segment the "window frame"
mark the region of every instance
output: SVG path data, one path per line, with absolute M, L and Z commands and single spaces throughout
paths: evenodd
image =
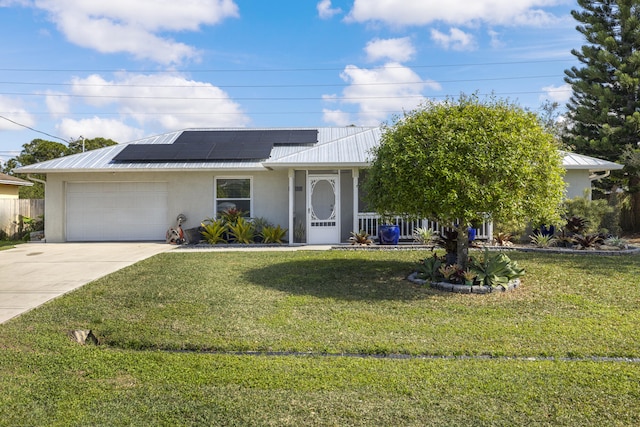
M 254 198 L 253 181 L 253 176 L 214 176 L 214 217 L 216 218 L 219 216 L 218 207 L 219 202 L 226 201 L 249 201 L 249 212 L 247 217 L 252 217 L 254 210 L 254 206 L 253 202 Z M 219 198 L 217 193 L 218 187 L 218 180 L 249 180 L 249 198 Z

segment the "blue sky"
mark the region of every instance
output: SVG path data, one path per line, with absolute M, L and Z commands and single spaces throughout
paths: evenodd
M 564 70 L 577 64 L 570 51 L 583 43 L 569 12 L 577 3 L 566 0 L 185 0 L 0 0 L 0 116 L 45 133 L 50 137 L 0 118 L 0 162 L 17 155 L 23 145 L 38 137 L 49 140 L 106 137 L 123 143 L 146 136 L 191 127 L 285 127 L 378 125 L 428 99 L 441 99 L 463 93 L 495 94 L 536 111 L 545 99 L 565 103 L 571 92 L 563 82 Z

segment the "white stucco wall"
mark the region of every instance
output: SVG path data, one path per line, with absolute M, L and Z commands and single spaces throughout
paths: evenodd
M 184 213 L 188 219 L 183 228 L 197 227 L 203 220 L 214 215 L 214 177 L 251 177 L 253 185 L 253 217 L 264 217 L 275 225 L 280 225 L 284 228 L 288 228 L 288 170 L 274 170 L 261 172 L 197 172 L 193 171 L 170 172 L 60 173 L 48 173 L 45 197 L 45 234 L 48 242 L 63 242 L 66 238 L 65 186 L 67 182 L 168 182 L 168 199 L 167 228 L 174 225 L 178 214 Z M 352 203 L 353 196 L 351 170 L 342 172 L 341 176 L 342 214 L 341 218 L 342 240 L 346 240 L 353 226 Z M 571 198 L 584 195 L 584 190 L 591 188 L 588 170 L 567 170 L 564 180 L 568 185 L 566 189 L 566 197 Z M 295 213 L 297 217 L 306 218 L 306 175 L 304 171 L 296 171 L 295 185 L 303 191 L 295 191 Z
M 566 198 L 584 197 L 585 188 L 591 190 L 591 182 L 589 178 L 589 170 L 567 170 L 563 180 L 567 183 L 566 192 Z M 590 198 L 590 192 L 589 195 Z
M 188 218 L 183 228 L 197 227 L 205 219 L 214 216 L 214 177 L 253 177 L 253 217 L 263 217 L 275 224 L 286 228 L 288 224 L 288 182 L 287 171 L 266 171 L 264 172 L 161 172 L 72 173 L 48 174 L 45 198 L 45 234 L 48 242 L 62 242 L 66 240 L 65 186 L 67 182 L 168 182 L 168 207 L 167 228 L 175 225 L 177 215 L 182 213 Z

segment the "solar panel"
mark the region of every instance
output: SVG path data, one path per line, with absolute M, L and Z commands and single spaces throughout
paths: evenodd
M 311 145 L 317 143 L 317 130 L 243 130 L 225 131 L 211 130 L 209 131 L 185 131 L 171 144 L 131 144 L 124 148 L 112 161 L 119 162 L 194 161 L 229 160 L 258 160 L 267 159 L 275 145 Z

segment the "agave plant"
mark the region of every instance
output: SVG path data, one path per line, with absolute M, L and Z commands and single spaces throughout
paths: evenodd
M 506 288 L 511 280 L 521 277 L 525 274 L 524 269 L 520 268 L 516 261 L 512 261 L 506 254 L 499 252 L 491 255 L 486 247 L 483 256 L 478 258 L 472 258 L 470 262 L 470 269 L 478 274 L 476 278 L 482 285 L 493 287 L 502 286 Z
M 417 269 L 418 277 L 421 279 L 433 282 L 438 280 L 442 277 L 439 270 L 443 264 L 443 260 L 437 256 L 432 256 L 423 260 L 418 264 Z
M 547 248 L 555 245 L 556 241 L 555 237 L 551 235 L 547 235 L 538 233 L 534 233 L 534 234 L 529 236 L 532 244 L 539 248 Z
M 413 237 L 414 241 L 420 244 L 425 245 L 431 244 L 438 236 L 435 230 L 429 228 L 423 227 L 415 228 L 413 232 Z
M 620 249 L 628 249 L 629 245 L 629 241 L 625 239 L 618 237 L 614 236 L 606 239 L 604 242 L 606 245 L 616 247 Z

